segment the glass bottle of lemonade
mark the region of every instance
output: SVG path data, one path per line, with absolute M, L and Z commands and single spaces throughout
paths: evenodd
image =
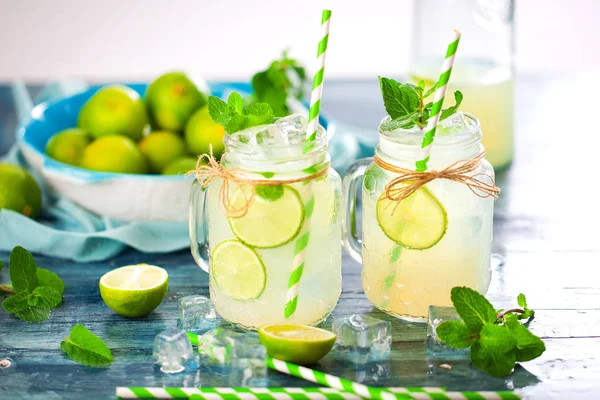
M 415 172 L 415 163 L 422 159 L 421 145 L 424 131 L 417 124 L 407 128 L 381 129 L 391 121 L 389 116 L 383 119 L 379 129 L 380 139 L 375 151 L 375 158 L 359 160 L 349 168 L 344 179 L 344 199 L 346 206 L 346 215 L 344 219 L 344 245 L 352 257 L 363 264 L 362 278 L 364 291 L 371 302 L 378 308 L 394 316 L 415 322 L 426 321 L 429 305 L 451 306 L 450 293 L 452 286 L 467 286 L 485 294 L 492 274 L 490 269 L 494 195 L 489 196 L 453 179 L 433 179 L 418 188 L 409 196 L 398 201 L 390 200 L 389 194 L 415 182 L 413 177 L 402 183 L 393 183 L 400 177 Z M 483 158 L 482 134 L 478 120 L 472 115 L 457 112 L 441 122 L 434 140 L 427 171 L 440 171 L 462 165 L 462 160 L 471 162 L 473 166 L 463 177 L 473 177 L 493 187 L 494 171 L 490 163 Z M 355 235 L 354 222 L 357 183 L 363 175 L 362 196 L 362 240 Z M 388 190 L 390 183 L 394 187 L 392 192 Z
M 330 158 L 327 152 L 327 139 L 325 130 L 319 126 L 317 138 L 308 152 L 305 146 L 306 121 L 302 116 L 295 115 L 278 120 L 274 124 L 252 127 L 224 137 L 225 150 L 220 163 L 223 170 L 232 174 L 225 184 L 222 175 L 213 179 L 204 191 L 196 180 L 191 191 L 190 216 L 190 233 L 192 253 L 199 266 L 209 273 L 210 295 L 218 313 L 226 320 L 245 329 L 255 329 L 263 324 L 284 323 L 315 325 L 325 319 L 333 310 L 341 293 L 341 229 L 340 225 L 341 181 L 336 172 L 329 168 Z M 298 297 L 295 311 L 289 315 L 285 312 L 290 299 L 290 276 L 299 256 L 303 262 L 296 293 Z M 301 252 L 299 243 L 306 240 L 306 247 Z
M 513 158 L 514 148 L 513 130 L 514 118 L 514 72 L 513 67 L 514 45 L 514 0 L 477 1 L 467 0 L 419 0 L 414 2 L 413 46 L 410 76 L 414 83 L 423 80 L 430 85 L 436 82 L 442 62 L 440 55 L 447 44 L 444 35 L 431 34 L 431 26 L 435 26 L 438 33 L 458 26 L 463 34 L 459 53 L 454 62 L 451 81 L 448 87 L 448 93 L 459 87 L 465 97 L 461 109 L 478 117 L 485 134 L 481 140 L 486 150 L 486 157 L 496 170 L 502 169 L 509 166 Z

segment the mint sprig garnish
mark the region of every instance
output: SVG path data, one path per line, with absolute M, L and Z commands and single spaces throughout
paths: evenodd
M 71 329 L 70 334 L 60 345 L 61 350 L 67 354 L 73 361 L 83 365 L 95 367 L 101 367 L 110 365 L 113 361 L 111 352 L 107 345 L 97 336 L 86 329 L 84 325 L 78 324 Z
M 470 348 L 470 359 L 474 367 L 493 376 L 502 377 L 510 374 L 514 367 L 516 362 L 525 362 L 539 357 L 545 350 L 545 346 L 542 340 L 527 329 L 518 319 L 533 318 L 535 312 L 527 308 L 527 303 L 524 294 L 519 294 L 518 303 L 522 308 L 515 308 L 499 311 L 495 310 L 491 303 L 483 296 L 474 290 L 467 287 L 454 287 L 451 292 L 451 298 L 455 308 L 462 321 L 444 321 L 435 329 L 440 340 L 447 345 L 456 348 Z
M 425 82 L 421 80 L 417 86 L 409 83 L 403 84 L 395 80 L 383 77 L 379 77 L 380 86 L 385 108 L 391 119 L 380 126 L 383 131 L 390 131 L 398 129 L 409 129 L 415 126 L 423 128 L 427 125 L 433 103 L 425 101 L 436 91 L 437 84 L 425 91 Z M 440 121 L 446 119 L 457 111 L 463 99 L 463 94 L 459 91 L 454 91 L 455 105 L 441 111 Z
M 9 274 L 12 285 L 3 285 L 2 291 L 7 294 L 14 294 L 2 301 L 2 306 L 5 311 L 12 313 L 15 317 L 28 322 L 40 322 L 48 318 L 51 310 L 59 305 L 62 301 L 62 295 L 64 291 L 64 283 L 56 274 L 46 269 L 38 268 L 32 254 L 22 247 L 18 246 L 11 251 L 9 262 Z
M 281 117 L 289 115 L 290 111 L 287 104 L 289 98 L 295 98 L 301 101 L 304 96 L 304 87 L 307 77 L 304 67 L 300 65 L 298 61 L 287 56 L 287 51 L 284 51 L 281 58 L 272 62 L 266 70 L 260 71 L 254 75 L 251 82 L 254 93 L 253 97 L 256 101 L 266 103 L 270 105 L 275 115 Z
M 234 92 L 230 94 L 227 103 L 214 95 L 208 98 L 208 107 L 209 113 L 214 122 L 224 126 L 226 132 L 230 134 L 237 132 L 250 127 L 273 123 L 274 119 L 273 111 L 269 105 L 264 103 L 255 103 L 245 107 L 243 105 L 243 99 L 238 93 Z

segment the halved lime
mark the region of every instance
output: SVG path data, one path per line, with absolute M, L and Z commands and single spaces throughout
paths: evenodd
M 227 240 L 218 244 L 213 250 L 211 261 L 212 266 L 211 271 L 212 277 L 222 292 L 236 299 L 244 301 L 249 301 L 259 298 L 264 290 L 266 285 L 266 271 L 263 263 L 259 255 L 251 248 L 236 240 Z
M 246 215 L 242 217 L 229 219 L 232 231 L 241 241 L 250 246 L 258 248 L 274 248 L 287 243 L 296 237 L 300 231 L 304 220 L 304 207 L 299 193 L 290 186 L 285 185 L 281 186 L 257 186 L 256 195 Z M 241 208 L 248 196 L 246 189 L 239 188 L 231 195 L 231 205 L 236 209 Z
M 259 327 L 258 333 L 261 344 L 265 347 L 268 354 L 273 358 L 301 365 L 316 363 L 332 349 L 336 339 L 336 335 L 326 330 L 309 326 L 288 324 L 272 324 Z
M 167 271 L 162 268 L 156 266 L 145 264 L 136 264 L 115 269 L 107 273 L 102 276 L 99 283 L 101 296 L 108 307 L 119 314 L 126 317 L 139 317 L 147 315 L 159 306 L 168 290 L 168 276 Z
M 433 194 L 426 187 L 422 187 L 408 197 L 398 202 L 392 201 L 385 197 L 385 192 L 380 196 L 376 205 L 377 220 L 380 227 L 387 237 L 406 248 L 422 250 L 430 248 L 439 242 L 446 233 L 447 225 L 447 217 L 446 210 Z

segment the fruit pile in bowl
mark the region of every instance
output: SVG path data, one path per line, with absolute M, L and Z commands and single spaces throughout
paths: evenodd
M 204 81 L 193 81 L 183 72 L 170 72 L 159 77 L 149 84 L 115 85 L 96 87 L 70 97 L 38 106 L 32 111 L 31 120 L 21 127 L 18 134 L 20 147 L 28 163 L 39 172 L 52 189 L 84 207 L 101 215 L 131 221 L 157 220 L 172 221 L 185 221 L 187 217 L 188 194 L 192 178 L 184 175 L 195 167 L 199 155 L 207 152 L 211 144 L 217 157 L 223 149 L 223 128 L 210 119 L 207 106 L 208 87 Z

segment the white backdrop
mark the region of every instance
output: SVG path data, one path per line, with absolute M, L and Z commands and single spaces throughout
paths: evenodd
M 65 76 L 75 76 L 91 80 L 145 79 L 171 69 L 184 69 L 212 78 L 244 78 L 265 65 L 287 46 L 292 47 L 292 55 L 311 62 L 315 50 L 321 9 L 325 7 L 333 10 L 327 72 L 329 77 L 370 76 L 377 74 L 397 74 L 406 71 L 410 49 L 412 0 L 269 0 L 259 1 L 237 0 L 0 0 L 0 82 L 20 77 L 33 81 Z M 600 25 L 597 18 L 600 13 L 600 0 L 516 0 L 517 67 L 524 71 L 565 70 L 577 68 L 600 68 Z

